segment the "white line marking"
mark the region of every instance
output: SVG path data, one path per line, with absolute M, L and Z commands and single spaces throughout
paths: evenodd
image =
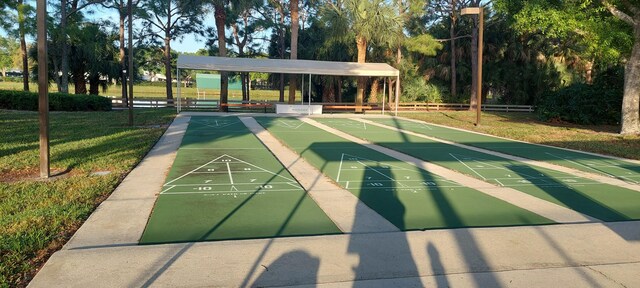
M 228 174 L 230 181 L 231 184 L 234 184 L 232 175 L 229 164 L 228 162 L 226 163 Z
M 553 157 L 555 157 L 575 164 L 592 170 L 600 174 L 604 174 L 611 177 L 616 178 L 620 178 L 625 179 L 630 182 L 635 184 L 639 184 L 640 182 L 638 182 L 634 180 L 624 176 L 619 176 L 615 175 L 599 170 L 587 165 L 571 160 L 568 158 L 560 156 L 558 156 L 548 152 L 544 153 L 547 154 Z M 614 167 L 622 169 L 622 168 L 615 166 Z
M 350 181 L 347 181 L 345 187 L 347 189 L 349 189 L 349 185 Z
M 455 156 L 454 154 L 450 153 L 449 154 L 450 156 L 454 158 L 469 169 L 473 172 L 479 176 L 484 180 L 488 180 L 487 179 L 472 168 Z
M 180 195 L 185 194 L 183 195 L 196 194 L 221 194 L 228 193 L 231 191 L 188 191 L 180 192 L 182 191 L 179 191 L 175 192 L 167 192 L 162 194 L 165 195 Z M 265 192 L 274 193 L 286 192 L 297 191 L 305 191 L 302 189 L 289 189 L 267 190 L 261 190 L 255 189 L 257 190 L 243 190 L 233 191 L 231 192 L 245 193 L 267 193 Z
M 504 184 L 497 179 L 493 179 L 501 185 L 499 186 L 506 186 Z
M 210 164 L 223 157 L 225 156 L 223 155 L 200 166 L 196 168 L 191 171 L 184 174 L 170 181 L 163 185 L 165 186 L 190 174 Z
M 340 180 L 340 176 L 342 169 L 343 160 L 345 155 L 346 154 L 342 153 L 340 162 L 339 166 L 338 173 L 336 180 L 336 182 L 339 182 Z
M 177 186 L 175 185 L 173 185 L 168 188 L 160 192 L 160 194 L 162 194 L 171 189 Z

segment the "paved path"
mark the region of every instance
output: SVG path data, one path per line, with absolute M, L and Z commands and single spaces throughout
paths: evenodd
M 189 114 L 182 113 L 140 165 L 134 169 L 107 201 L 103 203 L 63 249 L 53 255 L 31 283 L 30 287 L 204 287 L 278 286 L 327 287 L 424 287 L 640 287 L 640 278 L 636 275 L 640 268 L 640 221 L 608 223 L 591 223 L 522 227 L 483 228 L 377 233 L 357 233 L 341 235 L 140 246 L 135 245 L 141 234 L 156 193 L 160 192 L 164 176 L 179 145 Z

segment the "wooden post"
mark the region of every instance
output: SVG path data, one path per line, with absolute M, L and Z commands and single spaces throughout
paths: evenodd
M 37 29 L 38 69 L 39 113 L 40 167 L 40 178 L 50 178 L 50 163 L 49 118 L 48 82 L 48 66 L 47 43 L 47 14 L 46 10 L 47 0 L 37 0 Z
M 133 25 L 132 24 L 133 20 L 132 7 L 132 0 L 128 0 L 128 13 L 129 17 L 128 30 L 128 35 L 129 41 L 128 46 L 129 66 L 128 71 L 129 69 L 129 93 L 128 97 L 129 103 L 129 111 L 128 115 L 129 121 L 129 125 L 133 126 L 134 122 L 133 115 L 133 84 L 134 80 L 133 61 L 133 33 L 132 29 Z
M 478 51 L 478 72 L 477 90 L 476 88 L 477 94 L 477 113 L 476 126 L 479 126 L 481 122 L 481 109 L 482 103 L 481 105 L 482 95 L 482 68 L 483 62 L 482 64 L 483 58 L 483 36 L 484 16 L 483 9 L 484 8 L 480 7 L 479 12 L 479 28 Z

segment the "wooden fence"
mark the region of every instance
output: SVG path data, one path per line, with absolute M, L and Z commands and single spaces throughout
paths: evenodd
M 408 112 L 441 111 L 460 111 L 469 110 L 469 104 L 446 103 L 400 103 L 397 111 Z M 274 112 L 277 101 L 228 101 L 232 105 L 228 105 L 229 110 L 243 110 L 255 108 L 266 112 Z M 180 105 L 182 110 L 218 110 L 219 106 L 218 100 L 201 100 L 189 98 L 180 98 Z M 174 99 L 170 104 L 166 99 L 150 98 L 134 98 L 134 107 L 139 108 L 160 108 L 171 107 L 175 108 L 178 101 Z M 506 112 L 533 112 L 535 107 L 528 105 L 504 105 L 486 104 L 481 106 L 483 111 Z M 354 103 L 314 103 L 316 105 L 324 105 L 323 111 L 334 112 L 347 111 L 345 112 L 354 111 L 356 107 Z M 364 104 L 365 110 L 370 111 L 382 111 L 382 104 Z M 112 105 L 116 108 L 123 108 L 126 106 L 122 98 L 112 98 Z M 394 105 L 386 105 L 385 110 L 390 112 L 395 111 Z

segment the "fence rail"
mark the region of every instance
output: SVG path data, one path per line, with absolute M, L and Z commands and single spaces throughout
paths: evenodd
M 419 111 L 458 111 L 469 110 L 470 104 L 452 103 L 431 103 L 417 102 L 415 103 L 400 103 L 398 107 L 398 111 L 406 112 Z M 182 110 L 217 110 L 219 106 L 218 100 L 203 100 L 188 98 L 180 98 L 180 106 Z M 135 98 L 133 102 L 135 108 L 160 108 L 171 107 L 175 108 L 178 103 L 175 99 L 169 103 L 166 99 L 148 98 Z M 504 112 L 534 112 L 534 107 L 530 105 L 506 105 L 486 104 L 481 106 L 483 111 Z M 264 109 L 265 112 L 272 111 L 276 104 L 281 103 L 276 101 L 236 101 L 230 100 L 229 103 L 240 104 L 254 104 Z M 333 111 L 331 107 L 341 106 L 341 108 L 350 107 L 356 108 L 355 103 L 312 103 L 314 104 L 326 106 L 326 111 Z M 122 108 L 126 107 L 124 99 L 118 98 L 112 98 L 112 106 Z M 382 110 L 382 104 L 363 104 L 369 110 Z M 385 105 L 385 110 L 390 112 L 395 110 L 394 105 Z M 246 108 L 252 105 L 229 105 L 229 107 Z

